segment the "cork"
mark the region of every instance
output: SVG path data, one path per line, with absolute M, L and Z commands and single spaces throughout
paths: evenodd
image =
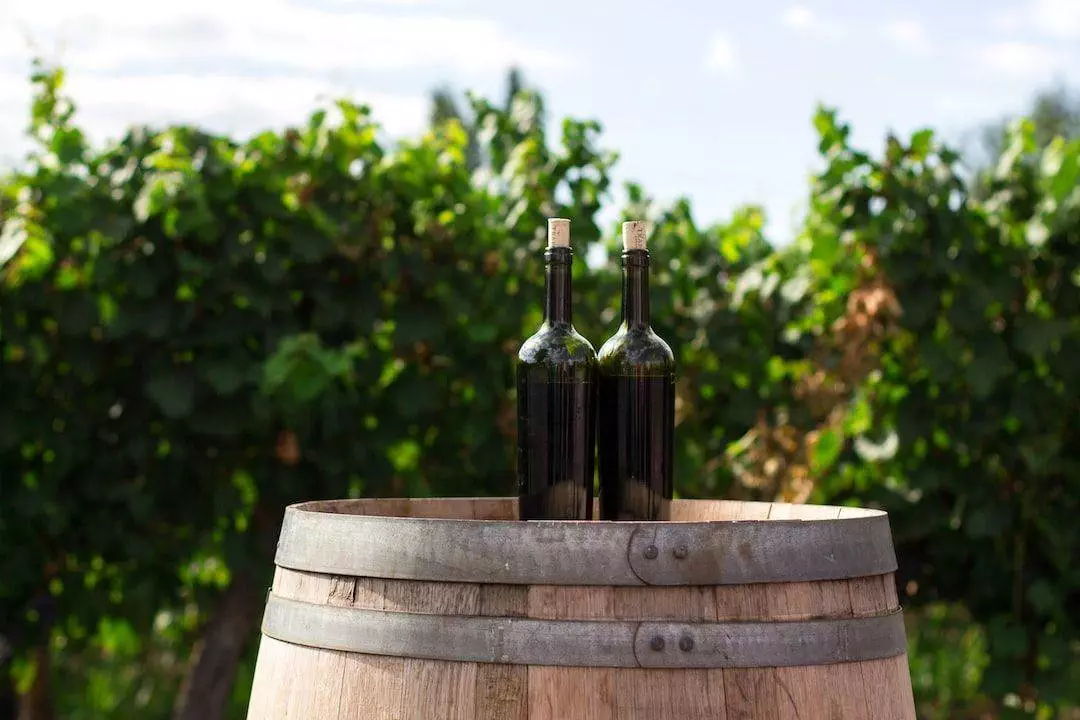
M 646 250 L 648 228 L 646 221 L 629 221 L 622 224 L 623 245 L 625 250 Z
M 570 247 L 570 220 L 562 218 L 548 218 L 548 247 Z

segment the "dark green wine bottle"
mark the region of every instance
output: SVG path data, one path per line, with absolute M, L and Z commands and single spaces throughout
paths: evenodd
M 646 226 L 643 221 L 623 222 L 623 270 L 622 321 L 618 330 L 601 348 L 599 356 L 598 442 L 601 520 L 670 520 L 670 505 L 673 494 L 673 454 L 675 387 L 675 361 L 670 347 L 650 327 L 649 276 L 649 254 L 646 248 Z
M 548 221 L 548 246 L 545 254 L 546 274 L 544 321 L 538 331 L 524 342 L 518 354 L 516 369 L 518 424 L 517 453 L 517 477 L 520 518 L 524 520 L 550 519 L 563 520 L 583 520 L 592 518 L 595 448 L 597 359 L 593 347 L 572 326 L 572 254 L 568 220 L 553 218 Z

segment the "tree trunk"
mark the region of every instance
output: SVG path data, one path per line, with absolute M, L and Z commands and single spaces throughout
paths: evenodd
M 13 651 L 5 635 L 0 633 L 0 720 L 18 720 L 18 701 L 11 673 L 11 655 Z
M 47 644 L 36 647 L 33 651 L 32 656 L 36 667 L 34 679 L 28 692 L 19 698 L 18 707 L 18 720 L 54 720 L 54 712 L 50 687 L 51 671 L 49 646 Z
M 260 617 L 260 596 L 251 577 L 245 574 L 237 574 L 230 585 L 218 600 L 198 642 L 194 646 L 187 673 L 174 706 L 173 720 L 224 720 L 237 668 L 247 643 L 251 639 Z

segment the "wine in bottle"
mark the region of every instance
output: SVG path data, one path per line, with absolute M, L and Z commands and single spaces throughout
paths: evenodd
M 622 322 L 615 334 L 603 344 L 599 353 L 598 442 L 601 520 L 670 520 L 670 505 L 673 494 L 673 456 L 675 381 L 675 362 L 670 346 L 650 327 L 649 265 L 650 257 L 646 245 L 647 230 L 644 221 L 623 222 L 623 250 Z
M 571 271 L 573 254 L 571 249 L 569 219 L 551 218 L 548 222 L 548 246 L 545 253 L 546 269 L 544 320 L 538 331 L 524 342 L 518 354 L 516 369 L 518 424 L 517 453 L 517 476 L 520 518 L 524 520 L 550 519 L 581 520 L 592 518 L 595 457 L 597 359 L 593 347 L 572 325 Z

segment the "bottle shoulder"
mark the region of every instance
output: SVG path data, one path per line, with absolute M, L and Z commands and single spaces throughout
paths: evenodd
M 517 357 L 519 363 L 527 365 L 565 365 L 569 366 L 584 365 L 595 365 L 597 357 L 593 345 L 570 325 L 565 326 L 543 326 L 522 344 Z
M 641 329 L 629 329 L 621 327 L 616 333 L 604 343 L 598 355 L 599 371 L 614 374 L 669 374 L 675 372 L 675 360 L 673 352 L 667 342 L 648 327 Z

